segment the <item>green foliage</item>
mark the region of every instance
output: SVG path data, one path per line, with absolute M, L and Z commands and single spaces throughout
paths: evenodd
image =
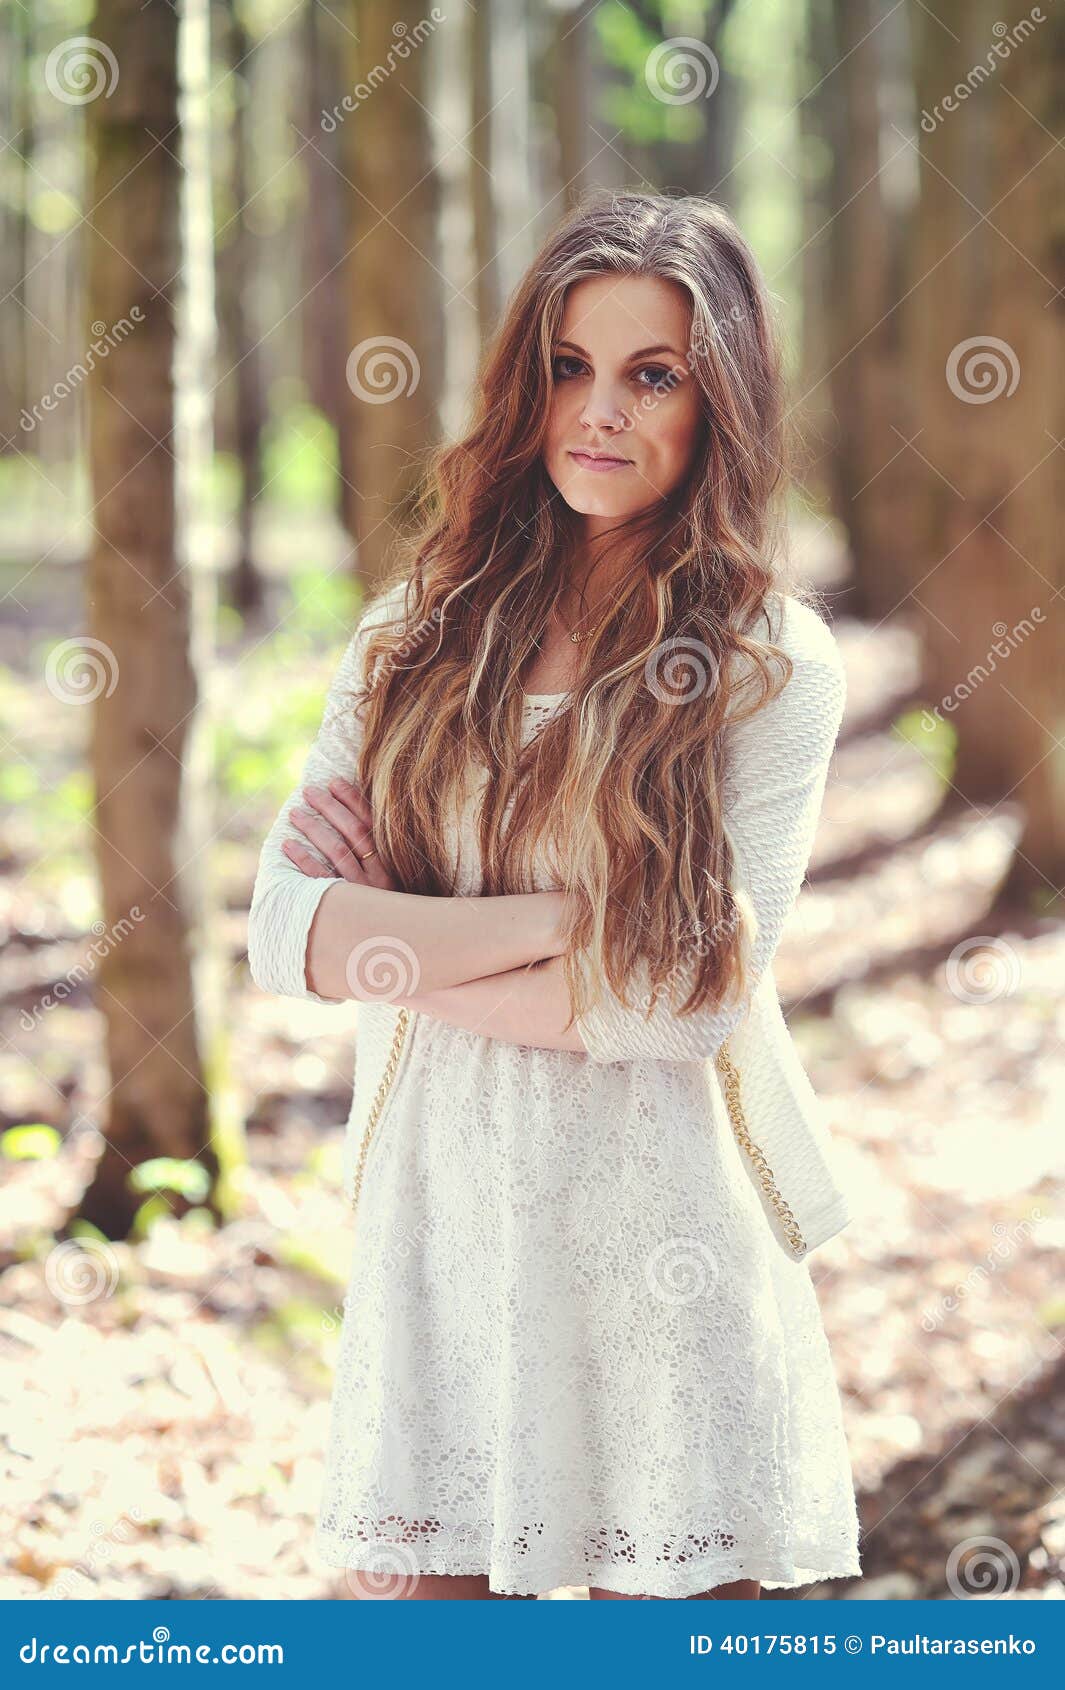
M 159 1157 L 143 1162 L 130 1171 L 129 1186 L 136 1193 L 154 1193 L 166 1190 L 173 1191 L 193 1203 L 202 1203 L 209 1193 L 210 1177 L 204 1165 L 193 1159 L 180 1160 L 168 1157 Z
M 29 1123 L 10 1127 L 0 1135 L 0 1156 L 9 1160 L 43 1160 L 56 1155 L 61 1145 L 61 1138 L 55 1127 L 42 1123 Z
M 285 1265 L 296 1268 L 329 1284 L 343 1285 L 346 1281 L 350 1262 L 351 1231 L 346 1226 L 334 1230 L 321 1232 L 312 1237 L 293 1233 L 283 1237 L 278 1246 L 278 1257 Z
M 305 643 L 317 650 L 323 641 L 335 641 L 342 633 L 351 634 L 360 598 L 360 592 L 350 574 L 344 570 L 326 571 L 314 565 L 294 570 L 291 577 L 293 603 L 277 636 L 283 651 L 286 641 Z
M 131 1226 L 131 1236 L 138 1241 L 146 1239 L 157 1221 L 171 1216 L 173 1212 L 170 1204 L 163 1196 L 157 1193 L 149 1197 L 136 1211 Z
M 71 1236 L 75 1238 L 91 1238 L 100 1243 L 111 1244 L 106 1234 L 93 1223 L 84 1218 L 75 1216 L 71 1219 L 68 1229 Z
M 39 778 L 35 769 L 27 763 L 12 759 L 0 768 L 0 798 L 7 804 L 14 805 L 28 801 L 36 797 L 40 784 Z
M 213 759 L 223 791 L 238 803 L 262 795 L 263 801 L 281 802 L 298 780 L 308 748 L 320 725 L 326 688 L 333 668 L 357 621 L 359 594 L 347 571 L 328 572 L 308 566 L 293 573 L 292 582 L 293 603 L 274 636 L 243 660 L 244 698 L 254 700 L 256 710 L 237 708 L 214 723 Z M 283 694 L 283 709 L 269 707 Z M 310 679 L 300 679 L 300 671 L 313 670 Z
M 956 762 L 957 748 L 957 732 L 953 724 L 929 709 L 919 710 L 915 708 L 904 712 L 893 725 L 893 732 L 915 748 L 941 781 L 948 782 Z
M 1065 1326 L 1065 1295 L 1058 1295 L 1043 1302 L 1038 1309 L 1038 1318 L 1042 1325 L 1050 1330 Z
M 629 75 L 629 86 L 611 85 L 604 91 L 601 115 L 633 141 L 644 144 L 666 141 L 671 143 L 690 144 L 704 132 L 705 120 L 698 101 L 674 105 L 656 98 L 648 87 L 645 73 L 648 55 L 669 33 L 663 21 L 659 29 L 652 30 L 621 0 L 607 0 L 594 13 L 595 26 L 606 61 Z
M 271 500 L 300 509 L 320 509 L 335 502 L 339 460 L 335 429 L 320 411 L 305 402 L 287 406 L 264 430 L 263 447 L 264 478 Z
M 236 512 L 239 500 L 241 477 L 239 461 L 233 452 L 215 451 L 211 462 L 208 479 L 208 488 L 210 507 L 220 521 L 225 521 Z
M 338 1137 L 315 1146 L 307 1157 L 306 1172 L 316 1182 L 323 1182 L 339 1190 L 342 1182 L 343 1160 L 342 1140 Z
M 212 1027 L 204 1048 L 204 1074 L 210 1113 L 210 1135 L 218 1165 L 218 1174 L 213 1198 L 215 1206 L 226 1219 L 232 1219 L 240 1212 L 248 1162 L 240 1081 L 233 1069 L 230 1028 L 223 1022 Z

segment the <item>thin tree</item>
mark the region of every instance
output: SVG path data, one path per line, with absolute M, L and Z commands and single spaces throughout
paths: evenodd
M 828 215 L 825 223 L 829 383 L 835 426 L 831 458 L 834 504 L 848 535 L 856 590 L 850 608 L 873 618 L 888 615 L 899 601 L 900 565 L 907 511 L 906 488 L 911 469 L 902 441 L 908 420 L 901 355 L 900 270 L 903 252 L 903 220 L 886 189 L 886 159 L 906 153 L 908 137 L 886 121 L 890 34 L 898 19 L 881 0 L 831 0 L 831 65 L 825 69 L 821 92 L 828 119 L 832 164 L 828 177 Z
M 487 339 L 501 307 L 501 279 L 497 255 L 498 237 L 495 190 L 493 137 L 492 12 L 487 0 L 470 0 L 467 9 L 467 37 L 470 105 L 469 176 L 475 271 L 473 286 L 478 326 L 482 340 Z
M 347 59 L 350 25 L 341 8 L 336 15 L 316 0 L 306 0 L 300 35 L 306 114 L 301 127 L 310 144 L 300 147 L 300 159 L 305 168 L 304 231 L 304 269 L 301 286 L 302 363 L 311 400 L 331 423 L 336 433 L 338 465 L 337 514 L 342 519 L 354 486 L 354 419 L 345 370 L 349 349 L 346 250 L 348 246 L 351 190 L 343 175 L 343 133 L 335 113 L 343 114 L 341 102 L 349 87 Z
M 237 519 L 237 547 L 227 586 L 229 601 L 244 614 L 256 611 L 263 602 L 264 584 L 254 556 L 254 527 L 257 503 L 262 489 L 262 436 L 266 418 L 262 354 L 252 305 L 257 243 L 246 212 L 252 195 L 248 111 L 251 96 L 248 61 L 252 46 L 236 0 L 224 0 L 224 49 L 228 54 L 232 114 L 228 141 L 230 213 L 216 261 L 219 314 L 225 330 L 225 385 L 231 396 L 233 441 L 240 472 Z
M 181 873 L 182 758 L 197 691 L 190 656 L 190 589 L 175 547 L 174 378 L 174 280 L 181 268 L 179 213 L 177 15 L 162 0 L 100 0 L 92 28 L 119 68 L 117 83 L 88 107 L 91 173 L 87 227 L 88 319 L 135 325 L 92 372 L 89 390 L 89 438 L 94 527 L 88 566 L 89 633 L 102 666 L 92 728 L 93 815 L 103 923 L 111 942 L 99 966 L 99 1005 L 104 1018 L 111 1087 L 99 1113 L 104 1149 L 78 1211 L 110 1237 L 125 1236 L 143 1198 L 130 1187 L 130 1170 L 155 1157 L 200 1161 L 212 1181 L 218 1167 L 210 1142 L 208 1101 L 200 1057 L 191 960 L 192 928 Z
M 365 0 L 357 6 L 350 65 L 353 109 L 342 112 L 352 249 L 348 276 L 351 343 L 345 364 L 354 437 L 352 486 L 347 490 L 345 521 L 357 544 L 357 575 L 371 591 L 389 563 L 394 536 L 423 482 L 425 455 L 439 438 L 444 332 L 437 228 L 439 195 L 431 129 L 433 38 L 437 27 L 421 5 L 408 0 L 387 7 Z

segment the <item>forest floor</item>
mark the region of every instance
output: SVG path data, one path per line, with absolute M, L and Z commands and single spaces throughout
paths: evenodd
M 810 1258 L 840 1385 L 862 1521 L 864 1578 L 766 1594 L 781 1599 L 1017 1595 L 1065 1596 L 1065 1315 L 1061 1100 L 1065 1087 L 1065 928 L 1047 916 L 997 917 L 994 898 L 1020 831 L 1016 810 L 952 808 L 919 732 L 896 729 L 913 702 L 917 649 L 904 628 L 868 628 L 844 617 L 834 623 L 848 669 L 849 697 L 811 870 L 777 962 L 777 984 L 807 1070 L 820 1093 L 855 1210 L 851 1226 Z M 97 1249 L 55 1243 L 95 1153 L 98 1100 L 106 1095 L 101 1016 L 86 982 L 41 1015 L 35 1008 L 82 959 L 92 912 L 92 873 L 83 824 L 64 834 L 68 783 L 82 779 L 67 706 L 41 704 L 40 671 L 13 625 L 3 624 L 3 730 L 16 747 L 6 797 L 15 799 L 0 875 L 5 938 L 0 956 L 0 1129 L 47 1122 L 62 1136 L 56 1154 L 0 1163 L 0 1511 L 7 1564 L 0 1596 L 339 1598 L 355 1595 L 344 1574 L 315 1561 L 312 1544 L 351 1223 L 339 1185 L 341 1135 L 350 1097 L 354 1009 L 263 997 L 247 978 L 243 935 L 258 845 L 274 813 L 273 797 L 232 804 L 220 847 L 234 1110 L 245 1123 L 248 1155 L 239 1218 L 214 1233 L 162 1218 L 143 1241 Z M 273 675 L 265 666 L 241 693 L 269 713 Z M 317 709 L 329 666 L 313 660 L 306 683 Z

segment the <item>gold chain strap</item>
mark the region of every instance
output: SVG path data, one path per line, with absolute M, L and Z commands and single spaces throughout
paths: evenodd
M 725 1097 L 729 1115 L 737 1139 L 754 1166 L 763 1190 L 779 1218 L 792 1249 L 799 1257 L 806 1253 L 806 1243 L 792 1211 L 779 1191 L 770 1166 L 764 1154 L 752 1140 L 747 1127 L 741 1099 L 739 1070 L 727 1054 L 727 1041 L 718 1052 L 717 1063 L 723 1075 Z
M 410 1010 L 404 1007 L 398 1011 L 396 1025 L 388 1060 L 372 1104 L 360 1148 L 355 1174 L 351 1208 L 357 1209 L 368 1150 L 394 1079 L 403 1043 L 410 1017 Z

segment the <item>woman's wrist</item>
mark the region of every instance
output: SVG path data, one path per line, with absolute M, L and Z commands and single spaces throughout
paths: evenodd
M 538 905 L 537 916 L 542 925 L 542 954 L 545 958 L 558 956 L 565 953 L 568 943 L 564 936 L 564 930 L 568 922 L 569 895 L 559 889 L 532 894 Z

